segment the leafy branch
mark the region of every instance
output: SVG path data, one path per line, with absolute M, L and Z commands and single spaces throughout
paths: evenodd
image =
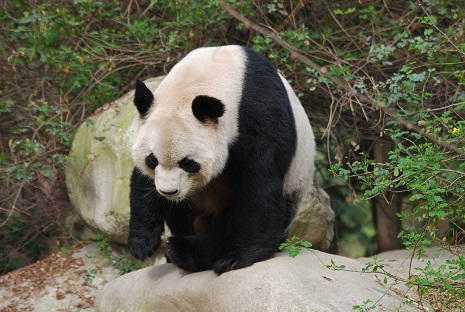
M 288 253 L 289 257 L 293 258 L 297 256 L 302 248 L 311 248 L 313 244 L 307 241 L 304 241 L 295 235 L 292 238 L 283 243 L 279 246 L 279 250 L 284 250 L 282 249 L 287 248 L 289 249 Z
M 380 274 L 384 276 L 383 283 L 388 284 L 388 278 L 392 278 L 395 284 L 400 282 L 412 286 L 434 288 L 443 289 L 446 284 L 449 287 L 465 290 L 465 282 L 461 281 L 465 276 L 465 262 L 463 256 L 458 259 L 446 260 L 446 265 L 441 266 L 437 269 L 433 269 L 433 265 L 431 261 L 427 261 L 427 265 L 424 269 L 416 268 L 420 273 L 419 275 L 413 275 L 408 279 L 397 276 L 389 272 L 386 268 L 387 265 L 384 263 L 384 259 L 379 259 L 375 255 L 372 260 L 366 263 L 364 268 L 361 270 L 347 269 L 345 265 L 337 265 L 331 258 L 331 263 L 325 266 L 329 269 L 337 271 L 341 271 L 365 274 Z M 431 281 L 430 277 L 436 280 L 437 281 Z M 439 272 L 446 273 L 444 274 L 436 274 Z
M 393 110 L 386 106 L 386 103 L 376 100 L 352 87 L 339 78 L 332 74 L 326 67 L 320 66 L 306 57 L 294 47 L 286 42 L 281 38 L 276 30 L 263 27 L 242 15 L 236 10 L 227 4 L 225 0 L 219 0 L 219 4 L 226 9 L 229 14 L 246 25 L 248 27 L 265 36 L 270 38 L 276 43 L 290 53 L 292 58 L 296 58 L 311 68 L 315 70 L 321 75 L 335 83 L 337 86 L 347 94 L 349 98 L 353 97 L 360 105 L 367 104 L 371 105 L 374 109 L 379 109 L 384 113 L 388 115 L 401 125 L 407 129 L 423 135 L 426 138 L 432 142 L 443 147 L 448 150 L 465 157 L 465 151 L 458 148 L 454 144 L 450 144 L 431 134 L 425 133 L 423 129 L 395 113 Z

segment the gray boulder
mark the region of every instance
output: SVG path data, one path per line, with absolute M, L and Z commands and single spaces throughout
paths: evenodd
M 116 242 L 125 244 L 127 242 L 129 219 L 129 184 L 133 166 L 131 151 L 132 143 L 135 132 L 134 124 L 137 119 L 137 111 L 132 103 L 134 92 L 129 93 L 113 103 L 103 108 L 99 114 L 90 118 L 90 123 L 85 123 L 80 126 L 73 141 L 66 170 L 66 184 L 70 199 L 76 211 L 87 226 L 110 237 Z M 147 86 L 154 91 L 163 78 L 157 78 L 146 81 Z
M 314 249 L 326 251 L 330 250 L 331 245 L 334 235 L 334 230 L 335 214 L 331 207 L 330 198 L 324 190 L 313 185 L 309 191 L 301 206 L 299 211 L 291 226 L 290 236 L 296 235 L 302 240 L 311 242 Z
M 282 252 L 269 260 L 256 263 L 251 267 L 232 271 L 216 276 L 211 270 L 190 274 L 179 269 L 170 263 L 144 269 L 124 275 L 112 281 L 97 293 L 95 307 L 99 312 L 122 311 L 203 312 L 280 311 L 351 311 L 354 305 L 363 305 L 369 298 L 372 302 L 366 304 L 366 308 L 376 304 L 376 311 L 421 311 L 418 303 L 412 295 L 408 294 L 408 288 L 402 289 L 399 282 L 389 279 L 387 285 L 382 282 L 383 276 L 372 274 L 360 274 L 368 259 L 355 260 L 312 250 L 304 250 L 295 258 L 289 258 L 286 252 Z M 384 253 L 381 258 L 387 259 L 386 263 L 394 273 L 407 269 L 410 262 L 405 260 L 408 254 L 402 252 Z M 332 261 L 337 265 L 345 265 L 345 270 L 334 270 L 326 268 Z M 407 298 L 413 298 L 414 302 L 411 306 L 403 304 Z M 449 258 L 449 254 L 442 257 L 442 262 Z

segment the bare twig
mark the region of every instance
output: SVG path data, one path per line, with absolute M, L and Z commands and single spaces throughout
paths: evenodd
M 434 23 L 432 22 L 433 20 L 426 9 L 424 7 L 421 2 L 422 1 L 418 1 L 418 4 L 420 7 L 424 12 L 431 22 L 431 25 L 446 38 L 446 39 L 455 49 L 458 53 L 462 54 L 463 57 L 465 57 L 465 52 L 464 52 L 452 42 L 448 36 Z
M 297 5 L 287 17 L 276 29 L 278 31 L 282 30 L 283 29 L 293 20 L 297 14 L 305 5 L 302 0 L 297 4 Z
M 21 193 L 23 188 L 23 182 L 21 182 L 18 189 L 10 210 L 7 217 L 5 219 L 0 225 L 0 228 L 8 222 L 15 211 L 16 209 L 16 204 Z

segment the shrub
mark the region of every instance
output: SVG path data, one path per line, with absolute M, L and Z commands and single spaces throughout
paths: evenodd
M 462 250 L 455 247 L 464 242 L 465 173 L 464 118 L 464 79 L 465 39 L 462 35 L 465 29 L 465 13 L 455 1 L 422 0 L 386 3 L 382 1 L 360 2 L 312 1 L 304 7 L 296 1 L 279 8 L 277 0 L 260 4 L 260 14 L 245 23 L 259 33 L 253 40 L 255 48 L 267 54 L 293 83 L 301 88 L 299 94 L 312 120 L 316 134 L 324 139 L 323 148 L 333 172 L 346 180 L 352 191 L 352 200 L 371 200 L 375 197 L 392 205 L 394 197 L 402 208 L 397 215 L 402 225 L 400 236 L 405 247 L 415 250 L 414 256 L 422 256 L 422 248 L 434 245 L 449 249 L 458 256 L 454 263 L 461 263 Z M 463 287 L 450 280 L 463 279 L 461 265 L 456 265 L 459 274 L 452 277 L 445 271 L 418 274 L 420 292 L 433 289 L 431 280 L 442 281 L 434 285 L 455 300 L 463 297 Z M 381 142 L 389 147 L 380 158 L 372 151 Z M 242 3 L 229 6 L 240 12 Z M 334 182 L 321 174 L 329 184 Z M 260 28 L 265 23 L 269 28 Z
M 48 1 L 10 1 L 2 5 L 3 9 L 0 13 L 0 62 L 1 70 L 0 99 L 0 201 L 2 209 L 0 217 L 0 258 L 2 265 L 0 273 L 13 269 L 36 259 L 45 248 L 44 239 L 56 236 L 69 237 L 70 233 L 60 227 L 70 210 L 64 183 L 63 172 L 69 149 L 75 130 L 97 108 L 114 100 L 131 89 L 135 80 L 166 73 L 175 62 L 194 47 L 224 42 L 222 30 L 226 28 L 229 19 L 213 1 L 192 2 L 185 0 L 173 3 L 164 1 L 98 1 L 82 0 Z

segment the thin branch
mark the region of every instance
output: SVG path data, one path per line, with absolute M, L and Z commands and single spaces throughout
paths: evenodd
M 23 186 L 23 182 L 21 182 L 19 188 L 18 187 L 17 193 L 11 206 L 11 210 L 10 210 L 8 215 L 2 223 L 0 224 L 0 228 L 8 222 L 15 211 L 16 209 L 16 203 L 18 200 L 20 194 L 21 194 L 24 184 Z
M 305 5 L 302 0 L 298 3 L 298 4 L 287 17 L 276 29 L 278 31 L 279 31 L 285 28 L 289 23 L 295 19 L 295 17 L 297 14 Z
M 428 12 L 424 7 L 421 2 L 422 1 L 418 1 L 418 4 L 420 7 L 424 12 L 429 19 L 429 22 L 430 20 L 432 26 L 445 37 L 448 42 L 453 46 L 458 53 L 462 54 L 462 56 L 465 56 L 465 53 L 451 41 L 449 37 L 434 23 L 433 24 L 433 20 Z

